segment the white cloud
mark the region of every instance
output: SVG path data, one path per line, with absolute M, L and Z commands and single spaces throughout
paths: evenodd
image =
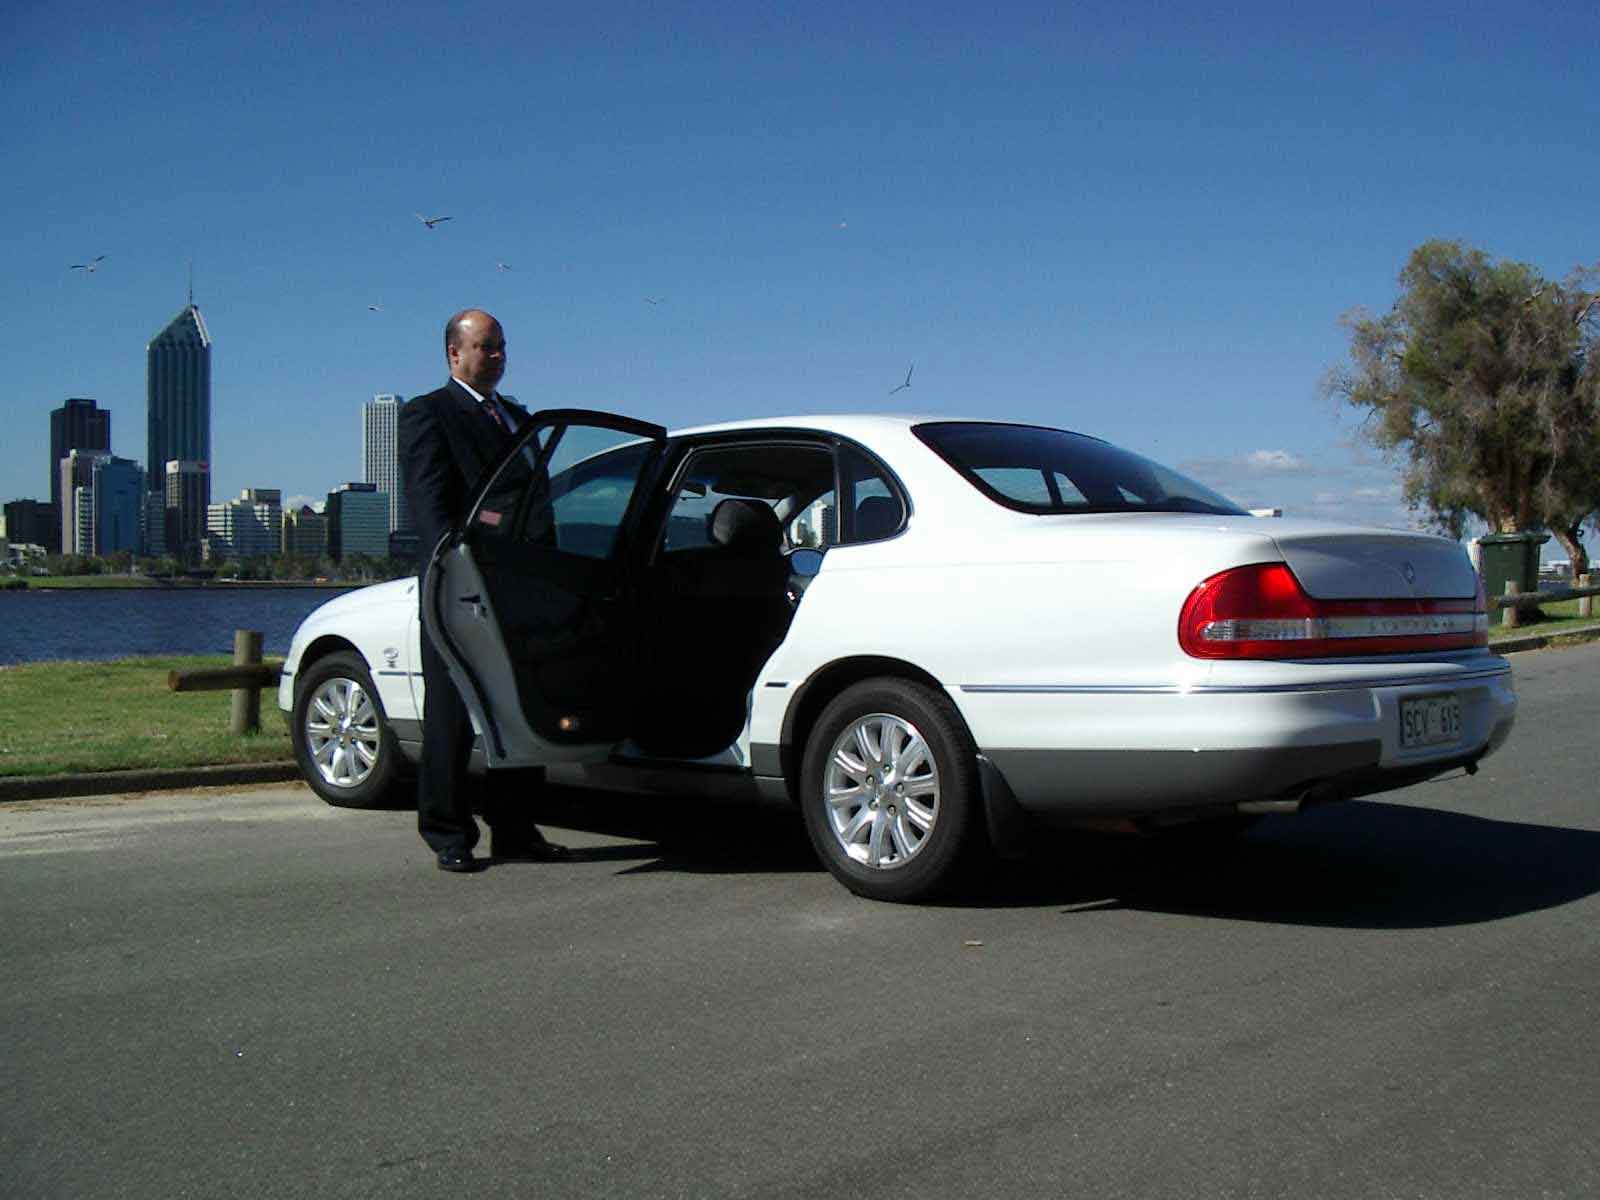
M 1244 457 L 1244 461 L 1249 467 L 1263 471 L 1285 471 L 1301 469 L 1304 465 L 1303 460 L 1286 450 L 1281 449 L 1273 450 L 1255 450 Z

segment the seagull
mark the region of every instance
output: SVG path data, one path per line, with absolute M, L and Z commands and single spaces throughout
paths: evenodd
M 501 262 L 497 261 L 496 266 L 499 271 L 510 271 L 513 269 L 511 265 L 505 262 Z
M 903 383 L 892 389 L 888 394 L 892 395 L 901 390 L 908 389 L 911 385 L 912 372 L 914 371 L 914 362 L 908 369 L 907 374 Z
M 659 305 L 664 299 L 663 297 L 651 297 L 647 296 L 643 298 L 646 303 L 655 306 Z
M 838 222 L 836 227 L 839 229 L 844 229 L 848 227 L 847 221 L 842 220 Z
M 427 217 L 420 213 L 414 213 L 418 220 L 422 222 L 429 230 L 433 229 L 436 225 L 453 218 L 446 215 Z
M 376 312 L 382 312 L 382 305 L 370 304 L 367 307 L 369 311 Z
M 89 273 L 94 273 L 97 269 L 99 263 L 105 259 L 106 255 L 98 255 L 88 263 L 84 264 L 72 264 L 70 269 L 79 269 L 84 270 Z

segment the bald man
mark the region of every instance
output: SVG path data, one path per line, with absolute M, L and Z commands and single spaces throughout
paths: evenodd
M 467 309 L 452 316 L 445 326 L 444 345 L 451 378 L 444 387 L 410 401 L 401 408 L 398 426 L 399 455 L 406 495 L 419 533 L 419 581 L 440 538 L 465 518 L 472 486 L 501 453 L 529 414 L 496 389 L 506 367 L 506 342 L 501 324 L 485 310 Z M 545 841 L 528 814 L 530 794 L 543 788 L 541 772 L 517 772 L 501 779 L 493 772 L 479 789 L 468 782 L 467 769 L 473 736 L 470 719 L 444 662 L 424 628 L 421 649 L 425 688 L 422 753 L 418 782 L 418 829 L 444 871 L 467 874 L 481 865 L 472 853 L 480 835 L 473 813 L 473 794 L 481 791 L 481 809 L 491 832 L 491 857 L 496 860 L 549 861 L 568 857 L 565 849 Z

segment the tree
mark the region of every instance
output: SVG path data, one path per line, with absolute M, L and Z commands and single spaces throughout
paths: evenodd
M 1426 510 L 1436 528 L 1460 538 L 1467 515 L 1476 515 L 1498 533 L 1548 528 L 1568 551 L 1575 574 L 1588 570 L 1588 557 L 1581 540 L 1583 526 L 1600 508 L 1600 294 L 1593 290 L 1600 268 L 1577 269 L 1561 282 L 1547 280 L 1528 264 L 1500 261 L 1458 242 L 1434 240 L 1417 247 L 1400 274 L 1401 294 L 1388 314 L 1379 317 L 1359 309 L 1342 319 L 1351 339 L 1349 363 L 1329 373 L 1325 390 L 1366 412 L 1363 435 L 1390 455 L 1404 458 L 1404 493 L 1411 508 Z

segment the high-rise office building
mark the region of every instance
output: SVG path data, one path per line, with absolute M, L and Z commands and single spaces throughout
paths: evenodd
M 69 398 L 62 407 L 50 413 L 50 476 L 51 502 L 59 507 L 61 503 L 59 464 L 74 448 L 89 451 L 109 452 L 111 445 L 111 416 L 109 410 L 100 409 L 93 398 Z
M 4 504 L 3 508 L 9 541 L 14 545 L 25 544 L 41 546 L 48 553 L 57 553 L 60 549 L 60 521 L 58 508 L 53 504 L 32 499 L 18 499 Z
M 344 562 L 352 555 L 362 554 L 379 560 L 388 555 L 388 525 L 389 503 L 388 496 L 371 483 L 351 482 L 343 484 L 328 494 L 326 506 L 328 553 L 335 561 Z
M 319 558 L 327 553 L 327 532 L 325 516 L 308 505 L 284 513 L 282 550 L 284 554 L 310 558 Z
M 58 492 L 61 496 L 59 541 L 61 554 L 94 555 L 93 530 L 93 471 L 97 462 L 112 457 L 106 452 L 71 448 L 58 464 Z
M 201 461 L 175 460 L 166 462 L 163 476 L 165 483 L 165 539 L 168 554 L 184 563 L 200 562 L 202 537 L 206 534 L 207 500 L 209 493 L 209 464 Z
M 145 493 L 143 470 L 135 460 L 107 456 L 95 460 L 91 469 L 92 553 L 107 555 L 125 551 L 136 555 L 144 550 L 141 534 Z
M 389 497 L 389 532 L 412 533 L 413 527 L 399 467 L 397 430 L 399 412 L 405 401 L 402 396 L 391 394 L 378 394 L 362 408 L 362 468 L 364 481 L 373 484 Z
M 166 490 L 168 478 L 165 466 L 171 462 L 209 463 L 211 456 L 211 339 L 199 310 L 192 302 L 147 344 L 147 458 L 150 491 Z M 197 530 L 203 528 L 205 507 L 209 502 L 209 471 L 199 478 L 206 490 L 200 504 Z
M 164 557 L 167 553 L 165 521 L 165 492 L 144 492 L 142 531 L 144 553 L 153 557 Z
M 207 514 L 207 533 L 211 540 L 214 554 L 235 558 L 273 557 L 281 552 L 283 533 L 283 518 L 280 489 L 244 489 L 238 499 L 208 506 Z

